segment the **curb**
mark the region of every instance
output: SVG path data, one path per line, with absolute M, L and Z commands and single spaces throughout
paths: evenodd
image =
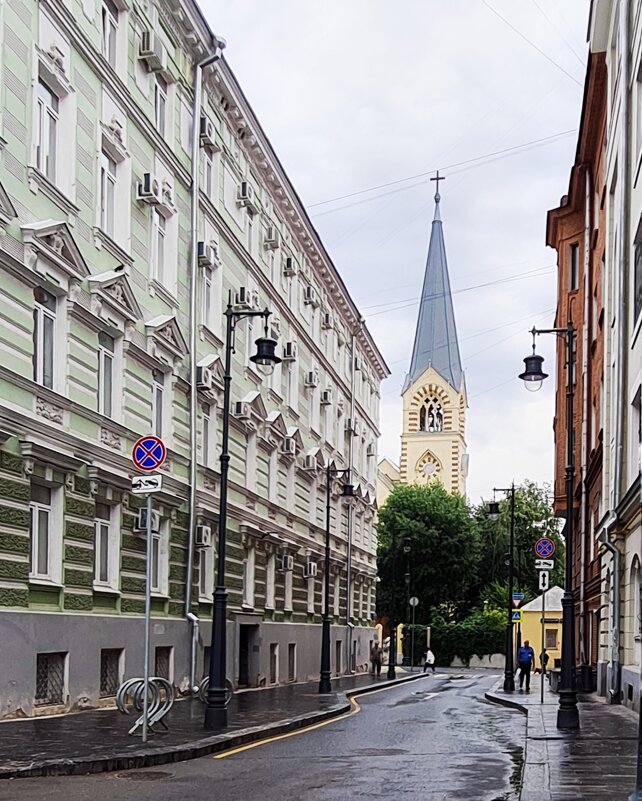
M 528 708 L 518 702 L 508 698 L 496 695 L 491 691 L 485 693 L 485 698 L 491 703 L 509 708 L 514 709 L 528 716 Z
M 46 760 L 13 767 L 0 767 L 0 780 L 52 776 L 84 775 L 98 773 L 139 769 L 189 760 L 220 752 L 296 730 L 337 717 L 351 710 L 350 698 L 422 678 L 425 674 L 419 673 L 387 681 L 372 684 L 337 693 L 338 703 L 326 710 L 301 715 L 264 725 L 240 730 L 231 735 L 216 735 L 169 747 L 143 751 L 114 753 L 110 756 L 67 759 Z

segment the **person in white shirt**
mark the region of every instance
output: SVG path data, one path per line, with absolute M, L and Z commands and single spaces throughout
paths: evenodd
M 435 656 L 431 649 L 429 648 L 426 653 L 424 659 L 425 663 L 423 672 L 427 672 L 429 666 L 435 674 Z

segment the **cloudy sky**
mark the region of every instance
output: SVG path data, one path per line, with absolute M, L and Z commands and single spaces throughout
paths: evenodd
M 398 461 L 401 426 L 400 390 L 410 359 L 434 205 L 429 175 L 438 167 L 448 178 L 441 186 L 441 207 L 460 344 L 469 395 L 467 442 L 470 455 L 469 496 L 475 503 L 498 486 L 529 477 L 541 483 L 552 479 L 553 381 L 536 394 L 527 393 L 516 376 L 530 347 L 529 328 L 551 324 L 556 294 L 555 253 L 544 244 L 546 213 L 565 192 L 574 155 L 586 57 L 587 0 L 403 0 L 393 3 L 382 0 L 201 0 L 214 32 L 227 39 L 226 55 L 393 372 L 382 386 L 380 453 Z M 554 337 L 541 337 L 539 347 L 553 371 Z

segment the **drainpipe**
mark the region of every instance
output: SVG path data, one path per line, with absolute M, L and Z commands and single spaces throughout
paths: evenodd
M 199 628 L 199 618 L 191 612 L 188 612 L 186 616 L 191 625 L 191 642 L 190 665 L 190 692 L 197 693 L 199 688 L 196 678 L 196 663 L 198 646 Z
M 202 75 L 205 68 L 220 59 L 225 45 L 224 40 L 213 38 L 212 45 L 215 51 L 194 66 L 192 122 L 191 185 L 191 241 L 190 254 L 189 349 L 190 359 L 189 372 L 190 394 L 190 458 L 189 481 L 189 527 L 184 612 L 192 627 L 190 666 L 190 685 L 192 689 L 195 684 L 195 669 L 198 638 L 198 617 L 191 612 L 191 598 L 194 558 L 194 541 L 196 520 L 197 472 L 197 398 L 196 375 L 197 309 L 197 259 L 200 151 L 199 126 L 202 101 Z
M 588 364 L 589 332 L 592 314 L 590 284 L 590 238 L 591 216 L 591 179 L 589 169 L 584 167 L 585 185 L 585 203 L 583 281 L 584 322 L 582 333 L 582 406 L 580 473 L 581 496 L 579 537 L 580 541 L 579 621 L 579 651 L 580 685 L 583 691 L 590 692 L 592 683 L 591 670 L 587 657 L 586 628 L 586 558 L 588 510 L 586 481 L 588 453 L 589 415 L 589 383 Z
M 620 661 L 619 651 L 620 633 L 620 569 L 621 555 L 619 549 L 610 541 L 609 532 L 617 521 L 617 516 L 612 513 L 599 536 L 599 543 L 612 553 L 613 561 L 613 598 L 611 628 L 611 640 L 609 644 L 612 665 L 611 670 L 608 700 L 610 704 L 619 704 L 621 700 Z
M 347 579 L 346 588 L 347 592 L 346 619 L 348 652 L 347 657 L 347 663 L 349 667 L 349 672 L 353 672 L 352 655 L 352 643 L 354 626 L 351 619 L 352 603 L 352 548 L 354 511 L 351 504 L 348 509 L 347 554 Z M 357 329 L 351 333 L 351 365 L 350 388 L 350 418 L 352 425 L 348 447 L 348 468 L 352 471 L 353 464 L 354 444 L 355 402 L 355 392 L 356 374 L 355 365 L 357 336 L 366 321 L 360 317 Z

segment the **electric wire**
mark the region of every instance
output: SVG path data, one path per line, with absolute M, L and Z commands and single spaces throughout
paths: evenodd
M 578 61 L 582 67 L 585 67 L 585 62 L 575 49 L 571 43 L 559 28 L 554 23 L 546 12 L 540 5 L 537 0 L 532 0 L 533 4 L 539 11 L 543 17 L 547 20 L 550 25 L 558 34 Z

